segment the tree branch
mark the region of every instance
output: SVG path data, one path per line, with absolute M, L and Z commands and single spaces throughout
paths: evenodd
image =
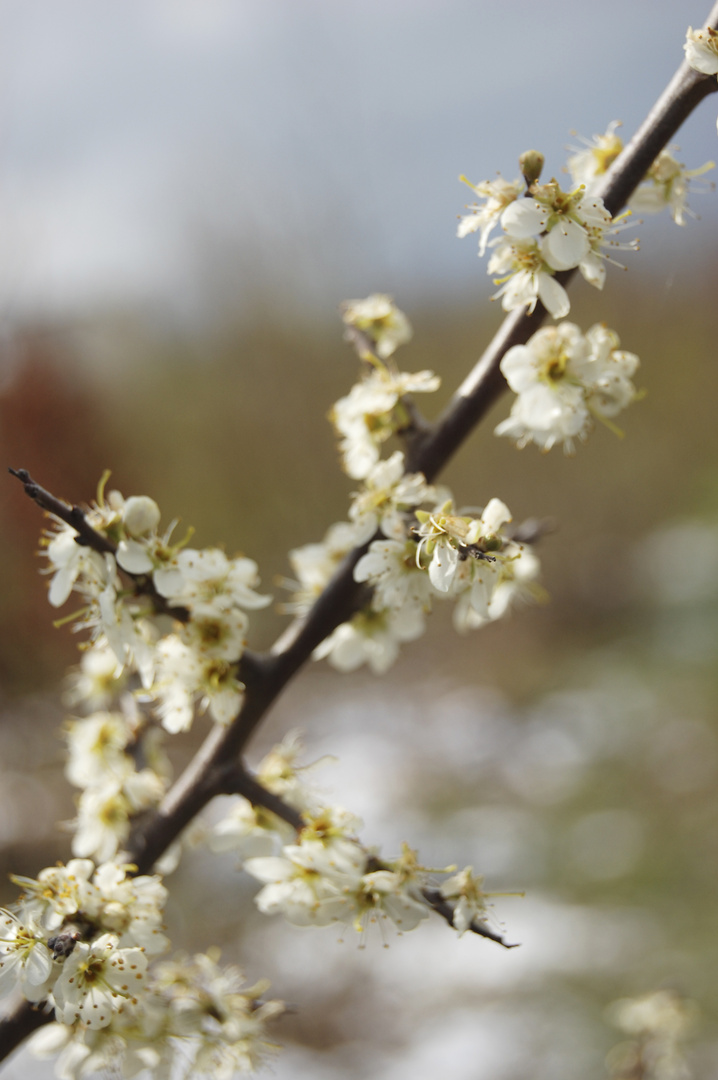
M 132 840 L 131 847 L 140 872 L 146 872 L 192 818 L 228 780 L 227 762 L 234 762 L 270 706 L 320 642 L 340 623 L 347 620 L 363 604 L 368 591 L 353 581 L 353 569 L 368 543 L 349 554 L 309 613 L 290 627 L 255 668 L 261 675 L 249 684 L 242 712 L 229 727 L 214 729 L 157 811 Z M 498 365 L 509 347 L 526 342 L 544 320 L 546 312 L 539 303 L 532 316 L 517 310 L 507 315 L 495 336 L 436 423 L 416 432 L 407 458 L 407 472 L 421 471 L 431 481 L 441 470 L 506 387 Z M 639 184 L 650 165 L 701 100 L 718 89 L 717 79 L 694 72 L 684 62 L 632 140 L 614 163 L 599 194 L 614 217 Z M 80 509 L 59 501 L 34 482 L 25 470 L 11 470 L 37 504 L 77 530 L 80 542 L 102 553 L 115 553 L 114 545 L 90 527 Z M 36 1028 L 51 1018 L 24 1002 L 0 1023 L 0 1057 L 5 1057 Z M 453 909 L 432 890 L 425 890 L 426 901 L 449 922 L 453 922 Z M 505 941 L 478 922 L 471 930 L 508 947 Z M 706 25 L 718 30 L 718 2 L 708 17 Z M 563 284 L 574 275 L 571 271 L 558 277 Z M 177 608 L 168 612 L 180 619 Z

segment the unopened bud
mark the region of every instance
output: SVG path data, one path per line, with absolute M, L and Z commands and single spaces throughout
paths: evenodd
M 153 531 L 160 522 L 160 509 L 154 500 L 147 496 L 134 496 L 127 499 L 123 508 L 123 521 L 129 536 L 140 537 Z
M 534 149 L 523 153 L 519 159 L 520 168 L 528 189 L 539 180 L 544 164 L 544 155 Z

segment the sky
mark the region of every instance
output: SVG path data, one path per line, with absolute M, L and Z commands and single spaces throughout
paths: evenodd
M 620 118 L 628 138 L 681 61 L 686 24 L 701 25 L 708 13 L 706 0 L 602 0 L 602 4 L 472 0 L 119 0 L 3 0 L 0 93 L 0 295 L 6 320 L 128 306 L 194 318 L 228 307 L 247 308 L 267 289 L 290 303 L 334 310 L 341 299 L 377 290 L 444 297 L 485 287 L 485 267 L 478 263 L 474 239 L 456 241 L 455 222 L 470 194 L 456 178 L 514 177 L 518 153 L 535 146 L 547 155 L 546 174 L 559 174 L 573 130 L 589 136 Z M 681 159 L 694 168 L 716 154 L 716 99 L 709 98 L 680 134 Z M 714 234 L 718 213 L 715 195 L 691 200 L 712 230 L 696 230 L 693 240 Z M 650 223 L 662 250 L 686 248 L 685 232 Z

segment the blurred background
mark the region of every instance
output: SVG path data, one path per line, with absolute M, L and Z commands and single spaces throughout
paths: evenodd
M 473 237 L 457 242 L 454 226 L 468 195 L 456 178 L 515 177 L 518 153 L 535 146 L 546 154 L 546 176 L 560 175 L 568 146 L 621 118 L 628 139 L 681 61 L 685 29 L 705 21 L 707 4 L 604 0 L 603 5 L 453 0 L 106 0 L 6 0 L 0 3 L 0 439 L 3 459 L 70 501 L 90 501 L 105 467 L 124 494 L 152 494 L 168 520 L 195 525 L 197 545 L 221 543 L 258 560 L 265 590 L 287 571 L 286 550 L 318 538 L 345 514 L 352 483 L 342 476 L 326 412 L 356 378 L 356 360 L 342 338 L 338 304 L 374 291 L 390 292 L 414 324 L 414 340 L 399 356 L 404 370 L 435 369 L 444 387 L 425 408 L 434 416 L 463 378 L 501 320 Z M 501 496 L 519 520 L 534 515 L 555 517 L 559 529 L 541 543 L 544 579 L 552 601 L 461 639 L 442 610 L 384 680 L 363 672 L 348 678 L 316 664 L 289 689 L 251 749 L 257 756 L 292 727 L 304 729 L 308 759 L 335 754 L 322 779 L 366 824 L 363 839 L 390 855 L 407 839 L 429 866 L 472 863 L 491 889 L 526 890 L 526 898 L 495 901 L 515 951 L 456 935 L 438 922 L 383 946 L 379 934 L 358 950 L 352 932 L 295 930 L 254 913 L 254 885 L 226 859 L 194 852 L 176 874 L 168 923 L 173 943 L 190 950 L 216 944 L 298 1009 L 278 1025 L 278 1079 L 451 1076 L 456 1080 L 560 1080 L 604 1076 L 603 1056 L 619 1037 L 604 1021 L 611 1000 L 669 985 L 698 1002 L 701 1018 L 692 1057 L 698 1077 L 718 1067 L 717 862 L 718 447 L 715 316 L 717 200 L 713 192 L 689 200 L 699 218 L 678 229 L 668 217 L 646 219 L 626 273 L 611 267 L 603 294 L 574 281 L 571 318 L 584 327 L 605 320 L 643 361 L 637 381 L 646 396 L 623 417 L 624 440 L 600 429 L 573 457 L 514 448 L 491 433 L 510 405 L 503 399 L 444 474 L 462 505 Z M 0 487 L 0 898 L 11 901 L 7 872 L 31 874 L 68 855 L 72 793 L 62 774 L 63 677 L 78 644 L 67 628 L 54 629 L 36 552 L 42 517 L 10 477 Z M 716 156 L 716 99 L 710 98 L 679 133 L 679 158 L 692 168 Z M 269 645 L 286 621 L 272 610 L 255 618 L 255 649 Z M 5 1067 L 10 1078 L 52 1074 L 21 1056 Z M 193 747 L 189 738 L 174 750 L 177 769 Z

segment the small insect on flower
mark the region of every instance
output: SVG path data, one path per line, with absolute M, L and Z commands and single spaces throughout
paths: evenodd
M 52 952 L 54 960 L 65 958 L 71 954 L 75 948 L 76 943 L 81 940 L 81 934 L 76 930 L 72 930 L 68 929 L 48 939 L 47 945 Z

